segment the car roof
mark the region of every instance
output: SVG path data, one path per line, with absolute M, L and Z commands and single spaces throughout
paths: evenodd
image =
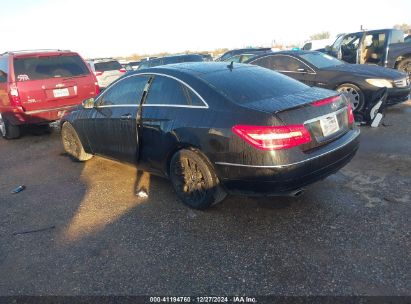
M 85 61 L 91 61 L 96 63 L 103 62 L 117 61 L 119 61 L 113 58 L 95 58 L 93 59 L 88 59 Z
M 369 30 L 354 32 L 343 34 L 346 35 L 353 34 L 370 33 L 370 34 L 382 32 L 391 31 L 401 31 L 393 28 L 385 28 L 383 29 L 379 29 Z
M 233 52 L 247 52 L 260 51 L 271 50 L 271 48 L 265 47 L 258 47 L 256 48 L 247 48 L 233 49 L 226 52 L 226 53 Z
M 296 57 L 306 54 L 313 54 L 322 53 L 318 51 L 304 50 L 284 50 L 286 51 L 271 52 L 269 53 L 259 54 L 253 57 L 246 61 L 247 62 L 253 61 L 260 58 L 275 55 L 283 55 L 298 56 Z
M 75 52 L 73 52 L 69 50 L 49 49 L 41 49 L 36 50 L 26 50 L 8 51 L 0 55 L 12 55 L 16 57 L 27 57 L 43 55 L 49 55 L 54 56 L 64 54 L 78 54 Z
M 129 75 L 133 74 L 148 73 L 159 73 L 172 74 L 176 75 L 181 74 L 192 76 L 201 75 L 228 70 L 230 70 L 229 66 L 231 66 L 225 62 L 187 62 L 185 63 L 179 63 L 160 66 L 139 70 L 131 73 Z M 242 68 L 240 69 L 248 68 L 252 68 L 256 66 L 234 63 L 233 68 L 235 69 Z

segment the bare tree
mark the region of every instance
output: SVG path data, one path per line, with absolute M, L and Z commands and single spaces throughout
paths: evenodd
M 410 33 L 411 29 L 411 24 L 408 24 L 404 23 L 402 24 L 398 24 L 394 25 L 394 28 L 400 30 L 401 30 L 406 34 Z
M 318 33 L 317 33 L 313 35 L 310 36 L 310 40 L 315 40 L 326 39 L 330 38 L 330 32 L 326 31 Z

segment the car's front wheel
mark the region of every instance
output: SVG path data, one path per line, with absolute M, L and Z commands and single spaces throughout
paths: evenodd
M 12 139 L 19 138 L 21 133 L 20 131 L 20 127 L 16 125 L 13 125 L 5 118 L 0 114 L 0 130 L 1 136 L 7 139 Z
M 86 153 L 80 140 L 73 126 L 69 122 L 65 122 L 62 126 L 61 131 L 61 135 L 63 146 L 65 151 L 73 160 L 78 161 L 85 161 L 90 159 L 94 156 L 92 154 Z
M 409 75 L 411 75 L 411 58 L 405 58 L 398 63 L 397 68 L 399 70 L 405 72 Z
M 365 98 L 363 93 L 359 87 L 353 84 L 347 83 L 339 85 L 336 90 L 339 92 L 344 93 L 345 95 L 349 100 L 351 104 L 352 108 L 354 112 L 358 112 L 362 110 L 364 108 L 365 104 Z
M 180 199 L 187 205 L 192 208 L 202 210 L 207 208 L 223 200 L 226 196 L 226 194 L 219 184 L 219 181 L 210 163 L 207 158 L 197 151 L 183 149 L 175 153 L 170 162 L 170 178 L 175 191 Z

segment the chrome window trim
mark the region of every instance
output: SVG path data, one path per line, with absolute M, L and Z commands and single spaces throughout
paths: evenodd
M 235 166 L 239 167 L 260 168 L 264 168 L 271 169 L 288 167 L 301 164 L 312 160 L 328 154 L 340 149 L 351 143 L 352 141 L 358 137 L 360 133 L 359 129 L 357 129 L 355 134 L 352 136 L 350 140 L 334 148 L 333 149 L 320 154 L 313 157 L 296 162 L 282 165 L 248 165 L 235 163 L 221 162 L 215 162 L 216 165 Z
M 268 57 L 273 57 L 284 56 L 289 57 L 295 59 L 300 62 L 310 70 L 307 72 L 290 71 L 284 70 L 274 70 L 278 72 L 295 73 L 306 74 L 315 75 L 316 73 L 313 69 L 304 62 L 298 58 L 287 54 L 270 54 L 268 55 L 262 56 L 252 61 L 250 61 L 250 64 L 260 59 Z
M 117 82 L 114 83 L 107 87 L 96 100 L 97 104 L 104 94 L 111 89 L 113 85 L 131 77 L 136 77 L 141 75 L 145 76 L 149 76 L 154 75 L 166 77 L 173 79 L 181 83 L 195 94 L 202 101 L 204 105 L 200 106 L 186 105 L 161 104 L 142 104 L 143 107 L 167 107 L 190 108 L 201 108 L 208 109 L 209 107 L 208 103 L 204 99 L 200 94 L 184 81 L 173 76 L 161 73 L 151 72 L 145 72 L 147 73 L 142 73 L 126 76 Z M 121 107 L 138 107 L 138 104 L 123 104 L 125 105 L 119 104 L 121 105 L 106 105 L 96 106 L 96 108 Z

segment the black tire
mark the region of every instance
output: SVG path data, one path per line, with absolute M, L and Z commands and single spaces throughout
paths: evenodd
M 73 126 L 69 122 L 65 122 L 61 129 L 61 137 L 63 146 L 65 151 L 73 160 L 78 161 L 86 161 L 92 158 L 93 156 L 92 154 L 86 153 L 80 140 Z
M 16 139 L 20 137 L 21 133 L 20 126 L 11 124 L 7 119 L 1 116 L 1 113 L 0 115 L 0 132 L 3 138 L 8 139 Z
M 406 58 L 402 60 L 397 64 L 397 69 L 401 71 L 405 72 L 409 75 L 411 75 L 411 58 Z
M 359 112 L 364 109 L 365 105 L 365 97 L 361 89 L 357 86 L 353 84 L 349 83 L 345 83 L 340 85 L 336 88 L 337 91 L 345 94 L 348 98 L 350 100 L 353 111 L 354 112 Z
M 183 149 L 174 154 L 170 162 L 170 178 L 175 191 L 184 204 L 194 209 L 203 210 L 223 200 L 227 195 L 220 185 L 213 168 L 207 158 L 197 151 Z

